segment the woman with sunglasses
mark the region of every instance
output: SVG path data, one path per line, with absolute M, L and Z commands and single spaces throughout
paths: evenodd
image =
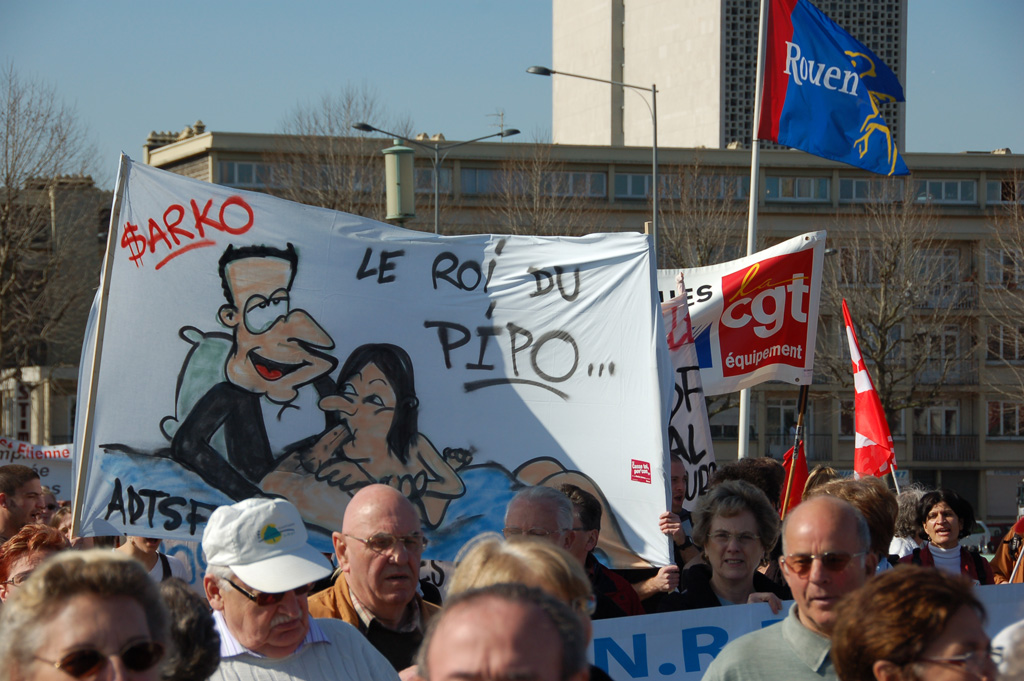
M 0 661 L 0 681 L 66 681 L 70 678 L 90 679 L 105 671 L 115 673 L 104 677 L 141 681 L 158 681 L 167 635 L 167 615 L 156 585 L 137 562 L 109 551 L 93 551 L 59 553 L 43 564 L 20 587 L 15 596 L 5 603 L 0 616 Z
M 922 547 L 901 559 L 900 563 L 934 567 L 952 574 L 964 574 L 975 584 L 986 585 L 995 583 L 992 568 L 985 558 L 960 545 L 960 539 L 967 537 L 971 532 L 975 523 L 974 513 L 970 503 L 949 488 L 929 492 L 922 496 L 917 506 L 917 522 L 929 539 Z
M 781 601 L 792 598 L 788 588 L 766 577 L 757 570 L 766 562 L 779 537 L 779 518 L 776 510 L 762 491 L 750 483 L 738 480 L 730 480 L 715 485 L 702 496 L 692 515 L 694 543 L 703 549 L 703 562 L 681 572 L 679 591 L 665 595 L 657 607 L 661 611 L 683 610 L 749 603 L 764 602 L 777 614 L 781 608 Z
M 838 606 L 832 636 L 832 660 L 838 676 L 844 681 L 989 681 L 997 678 L 997 669 L 989 639 L 984 630 L 985 610 L 973 592 L 970 581 L 962 576 L 915 566 L 900 566 L 868 580 L 865 586 L 845 597 Z

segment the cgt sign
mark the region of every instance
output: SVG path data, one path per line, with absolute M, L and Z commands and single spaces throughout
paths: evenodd
M 726 263 L 682 271 L 690 304 L 691 331 L 696 349 L 705 395 L 715 395 L 737 391 L 767 380 L 779 380 L 796 384 L 811 383 L 825 241 L 825 231 L 796 237 L 752 256 Z M 674 296 L 676 270 L 659 270 L 659 287 L 665 300 Z M 702 291 L 702 295 L 690 296 L 691 291 Z

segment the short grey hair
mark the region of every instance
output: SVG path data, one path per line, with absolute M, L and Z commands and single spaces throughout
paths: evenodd
M 700 547 L 705 547 L 714 518 L 720 517 L 730 518 L 749 511 L 754 517 L 760 540 L 766 553 L 770 553 L 777 543 L 780 523 L 778 513 L 764 492 L 753 484 L 740 480 L 728 480 L 715 485 L 701 496 L 693 513 L 693 541 Z
M 236 575 L 229 567 L 217 565 L 207 564 L 205 575 L 217 579 L 219 583 L 223 583 L 225 581 L 229 581 Z
M 417 673 L 426 681 L 430 681 L 428 654 L 437 630 L 442 626 L 443 622 L 468 605 L 489 599 L 496 599 L 520 606 L 529 604 L 540 610 L 557 632 L 561 645 L 561 666 L 559 680 L 566 681 L 589 665 L 586 656 L 588 641 L 580 616 L 569 606 L 543 590 L 518 583 L 500 583 L 462 592 L 449 598 L 440 614 L 431 619 L 425 636 L 416 656 Z
M 553 505 L 556 510 L 556 520 L 561 531 L 571 530 L 574 524 L 574 509 L 572 503 L 564 493 L 554 488 L 539 485 L 524 488 L 517 492 L 509 502 L 506 509 L 505 520 L 507 525 L 508 511 L 517 503 L 526 503 L 531 504 L 544 503 Z

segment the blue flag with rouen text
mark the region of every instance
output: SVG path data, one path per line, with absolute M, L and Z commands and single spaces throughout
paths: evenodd
M 869 49 L 851 36 L 807 0 L 770 0 L 764 81 L 758 137 L 883 175 L 905 175 L 910 173 L 898 152 L 890 129 L 879 111 L 881 103 L 904 101 L 903 90 L 894 73 Z

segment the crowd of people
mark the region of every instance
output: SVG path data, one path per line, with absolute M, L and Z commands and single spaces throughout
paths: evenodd
M 15 464 L 0 467 L 0 681 L 67 678 L 86 679 L 269 681 L 333 679 L 427 681 L 531 679 L 561 681 L 611 678 L 585 659 L 594 620 L 763 602 L 782 622 L 736 638 L 722 648 L 703 675 L 708 681 L 759 679 L 839 679 L 843 681 L 942 679 L 1024 679 L 1024 621 L 1008 628 L 991 642 L 984 629 L 986 613 L 975 586 L 1019 582 L 1024 520 L 1001 540 L 992 563 L 960 544 L 975 524 L 971 505 L 953 490 L 908 489 L 895 496 L 879 478 L 842 479 L 831 470 L 814 471 L 797 506 L 780 519 L 785 471 L 772 459 L 745 459 L 721 467 L 691 513 L 683 509 L 687 480 L 682 460 L 670 461 L 671 508 L 653 520 L 672 541 L 674 564 L 645 570 L 612 570 L 601 561 L 602 504 L 593 494 L 574 485 L 522 487 L 506 506 L 503 532 L 480 535 L 462 547 L 443 596 L 419 575 L 427 539 L 418 507 L 391 486 L 371 484 L 354 493 L 332 538 L 333 556 L 324 556 L 311 545 L 299 511 L 285 499 L 256 497 L 214 510 L 203 533 L 202 596 L 185 582 L 186 564 L 160 551 L 160 539 L 131 536 L 110 542 L 72 536 L 69 510 L 44 489 L 33 469 Z

